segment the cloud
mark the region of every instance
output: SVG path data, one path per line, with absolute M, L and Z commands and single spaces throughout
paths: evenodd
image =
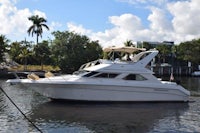
M 200 5 L 200 1 L 198 0 L 184 1 L 186 0 L 180 1 L 159 0 L 155 3 L 158 4 L 164 3 L 167 5 L 162 5 L 161 8 L 153 6 L 144 7 L 145 9 L 149 9 L 151 13 L 148 15 L 147 19 L 150 23 L 149 26 L 144 26 L 140 18 L 133 14 L 123 14 L 119 16 L 111 16 L 108 18 L 110 23 L 113 25 L 113 28 L 107 29 L 103 31 L 95 32 L 89 31 L 81 25 L 71 24 L 68 28 L 69 30 L 78 31 L 89 36 L 92 40 L 99 40 L 100 44 L 104 47 L 116 45 L 118 46 L 122 45 L 126 40 L 139 41 L 174 41 L 175 43 L 179 43 L 185 41 L 191 40 L 200 37 L 200 14 L 199 16 L 200 8 L 197 6 Z M 141 3 L 154 2 L 151 0 L 144 0 L 140 1 L 136 0 L 119 0 L 124 1 L 136 4 L 137 2 Z
M 13 5 L 12 7 L 12 3 L 10 1 L 6 0 L 1 0 L 3 1 L 0 1 L 0 23 L 1 21 L 0 26 L 0 28 L 1 34 L 5 34 L 10 32 L 12 30 L 10 25 L 9 27 L 8 25 L 10 22 L 11 18 L 7 16 L 12 12 L 16 10 L 16 9 Z
M 92 30 L 88 30 L 86 29 L 81 25 L 77 25 L 73 23 L 68 23 L 68 30 L 87 35 L 92 39 L 95 40 L 99 40 L 102 46 L 105 47 L 103 46 L 121 45 L 123 44 L 123 42 L 130 38 L 134 38 L 134 32 L 142 29 L 141 20 L 137 16 L 130 14 L 124 14 L 120 16 L 113 16 L 109 17 L 109 22 L 115 26 L 111 29 L 106 30 L 102 32 L 92 32 Z
M 200 5 L 200 1 L 198 0 L 190 0 L 192 1 L 187 1 L 172 3 L 168 4 L 168 8 L 170 12 L 174 17 L 172 21 L 173 26 L 176 33 L 178 34 L 182 34 L 199 35 L 200 33 L 200 14 L 199 16 L 200 9 L 198 5 Z
M 42 17 L 46 18 L 46 17 L 45 13 L 42 12 L 37 10 L 31 11 L 27 8 L 23 9 L 18 9 L 15 7 L 16 1 L 17 0 L 1 0 L 0 3 L 0 32 L 1 32 L 0 34 L 3 34 L 7 36 L 12 38 L 19 39 L 20 36 L 23 40 L 27 34 L 27 30 L 30 25 L 32 24 L 28 19 L 31 15 L 35 15 L 37 14 Z
M 129 40 L 136 41 L 163 41 L 163 39 L 165 39 L 169 40 L 169 35 L 167 35 L 167 33 L 171 33 L 169 27 L 168 28 L 169 23 L 167 20 L 163 21 L 164 14 L 162 14 L 163 12 L 158 9 L 152 9 L 152 14 L 150 14 L 148 18 L 151 22 L 150 27 L 148 28 L 144 28 L 144 26 L 143 26 L 140 18 L 132 14 L 123 14 L 119 16 L 113 16 L 109 17 L 109 21 L 113 26 L 113 28 L 109 29 L 104 30 L 106 31 L 97 32 L 93 32 L 90 30 L 89 32 L 81 26 L 81 27 L 74 24 L 70 24 L 72 25 L 67 27 L 69 31 L 74 31 L 79 33 L 82 31 L 81 33 L 84 34 L 88 35 L 92 40 L 99 40 L 100 44 L 104 47 L 116 45 L 114 46 L 123 46 L 125 41 Z
M 62 24 L 58 22 L 52 21 L 49 27 L 51 32 L 52 32 L 58 29 L 58 28 L 62 27 Z
M 91 30 L 87 29 L 86 29 L 81 25 L 76 25 L 76 24 L 72 22 L 68 22 L 67 25 L 68 29 L 73 32 L 75 32 L 79 34 L 83 34 L 83 35 L 87 34 L 87 35 L 91 33 Z
M 109 17 L 109 19 L 110 23 L 117 27 L 122 28 L 126 30 L 137 30 L 142 28 L 141 22 L 140 18 L 132 14 L 124 14 L 120 16 L 113 16 Z
M 45 13 L 38 10 L 34 10 L 33 13 L 33 15 L 37 15 L 46 19 L 47 19 L 46 14 Z
M 171 24 L 170 20 L 168 20 L 166 16 L 165 11 L 159 8 L 152 7 L 151 10 L 152 13 L 148 16 L 148 20 L 151 22 L 150 25 L 150 29 L 158 32 L 167 32 L 172 30 L 173 28 Z

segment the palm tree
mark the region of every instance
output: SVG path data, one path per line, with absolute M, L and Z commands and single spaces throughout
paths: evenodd
M 124 42 L 124 45 L 128 47 L 133 46 L 135 45 L 132 43 L 132 40 L 126 40 L 128 41 Z
M 18 57 L 19 58 L 23 61 L 21 62 L 24 62 L 24 71 L 27 70 L 27 58 L 32 54 L 28 51 L 27 47 L 24 47 L 21 51 Z
M 32 37 L 35 33 L 36 35 L 36 42 L 38 45 L 38 37 L 41 36 L 42 38 L 43 29 L 41 28 L 45 27 L 48 31 L 49 29 L 49 28 L 45 23 L 48 21 L 42 17 L 37 16 L 39 15 L 34 15 L 28 18 L 31 22 L 32 20 L 33 25 L 29 27 L 29 29 L 27 31 L 29 35 L 32 34 Z

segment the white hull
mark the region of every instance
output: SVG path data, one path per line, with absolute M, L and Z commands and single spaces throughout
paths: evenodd
M 39 84 L 35 83 L 37 84 L 30 84 L 30 86 L 29 87 L 41 94 L 47 97 L 54 99 L 72 100 L 89 101 L 117 101 L 121 102 L 130 101 L 136 101 L 134 102 L 141 101 L 188 101 L 189 99 L 188 95 L 176 89 L 170 89 L 155 87 L 150 87 L 130 86 L 132 87 L 126 86 L 105 85 L 103 85 L 73 84 Z

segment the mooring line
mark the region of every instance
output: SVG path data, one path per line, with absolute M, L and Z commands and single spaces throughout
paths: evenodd
M 41 133 L 43 133 L 41 129 L 40 129 L 27 117 L 21 110 L 14 102 L 7 94 L 2 88 L 1 86 L 0 89 L 4 94 L 10 101 L 17 109 L 24 117 L 24 118 L 28 120 L 28 123 L 29 121 L 32 125 L 34 127 Z

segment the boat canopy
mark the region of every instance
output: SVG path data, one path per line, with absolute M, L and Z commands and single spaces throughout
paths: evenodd
M 123 52 L 132 54 L 133 52 L 140 51 L 146 51 L 146 49 L 144 48 L 128 47 L 124 46 L 125 47 L 109 47 L 104 49 L 103 51 L 106 52 Z

